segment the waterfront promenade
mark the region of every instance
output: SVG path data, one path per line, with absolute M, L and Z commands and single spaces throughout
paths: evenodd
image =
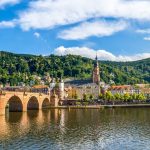
M 78 106 L 79 105 L 75 106 L 65 106 L 51 107 L 49 108 L 56 109 L 94 109 L 109 108 L 133 108 L 146 107 L 150 107 L 150 103 L 148 104 L 129 104 L 115 105 L 92 105 Z

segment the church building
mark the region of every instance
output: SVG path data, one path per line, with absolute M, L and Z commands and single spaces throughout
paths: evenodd
M 100 72 L 98 60 L 97 55 L 96 56 L 94 66 L 92 77 L 93 81 L 94 84 L 95 82 L 98 86 L 100 83 Z
M 91 79 L 83 80 L 77 80 L 69 81 L 65 83 L 65 87 L 67 88 L 67 86 L 70 87 L 72 87 L 72 90 L 71 90 L 69 98 L 72 99 L 73 99 L 74 96 L 73 96 L 75 92 L 77 94 L 79 99 L 82 99 L 84 94 L 91 95 L 93 95 L 94 98 L 97 98 L 101 92 L 100 87 L 100 71 L 99 64 L 97 56 L 97 54 L 95 60 L 94 64 L 93 68 L 94 66 L 91 76 L 92 78 Z

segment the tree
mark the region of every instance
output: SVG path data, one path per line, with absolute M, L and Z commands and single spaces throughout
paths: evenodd
M 93 66 L 94 61 L 90 59 L 79 56 L 70 55 L 64 56 L 57 56 L 53 55 L 47 56 L 22 55 L 17 55 L 12 53 L 4 52 L 0 52 L 0 81 L 3 85 L 11 81 L 11 83 L 16 84 L 19 82 L 28 82 L 29 85 L 30 79 L 24 81 L 23 74 L 27 73 L 28 78 L 34 74 L 41 77 L 47 72 L 54 76 L 55 78 L 60 76 L 64 74 L 64 78 L 68 78 L 87 79 L 91 79 L 91 77 Z M 150 58 L 144 60 L 133 62 L 115 62 L 103 61 L 100 63 L 101 73 L 101 80 L 108 84 L 111 78 L 115 83 L 116 84 L 125 84 L 146 83 L 150 83 L 150 79 L 149 75 L 150 69 Z M 114 73 L 112 77 L 110 77 L 110 73 Z M 16 79 L 12 79 L 12 75 L 17 78 Z
M 88 100 L 88 96 L 85 92 L 83 95 L 83 100 L 86 101 Z
M 114 95 L 114 99 L 118 101 L 121 100 L 121 97 L 119 93 L 117 93 Z
M 138 94 L 134 93 L 131 95 L 131 99 L 133 100 L 137 100 Z
M 100 99 L 104 99 L 104 95 L 103 94 L 99 94 L 98 98 Z
M 124 101 L 124 95 L 122 94 L 120 94 L 120 100 L 123 101 Z
M 75 93 L 74 97 L 77 101 L 78 97 L 77 93 Z
M 147 100 L 146 99 L 146 98 L 144 94 L 140 93 L 139 95 L 138 93 L 137 99 L 141 101 Z
M 124 101 L 126 101 L 126 102 L 130 99 L 130 95 L 127 93 L 126 93 L 122 96 L 124 97 Z
M 109 101 L 112 100 L 113 100 L 113 96 L 111 92 L 109 91 L 105 93 L 105 99 Z
M 93 100 L 94 96 L 91 94 L 90 93 L 89 99 L 92 100 Z

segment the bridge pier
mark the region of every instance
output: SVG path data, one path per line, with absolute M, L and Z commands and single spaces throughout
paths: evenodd
M 6 105 L 5 98 L 5 94 L 1 93 L 0 98 L 0 115 L 5 115 L 5 109 Z
M 0 109 L 0 115 L 5 115 L 5 109 Z
M 23 107 L 22 111 L 25 112 L 27 111 L 27 104 L 25 103 L 23 103 Z
M 58 107 L 59 103 L 59 99 L 57 95 L 54 93 L 51 97 L 51 106 L 56 107 Z

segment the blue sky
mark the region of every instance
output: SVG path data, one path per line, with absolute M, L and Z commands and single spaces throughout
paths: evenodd
M 0 0 L 0 50 L 8 51 L 18 53 L 26 53 L 39 55 L 40 54 L 45 55 L 54 54 L 61 55 L 72 54 L 79 55 L 91 58 L 95 57 L 97 50 L 98 58 L 102 60 L 125 61 L 132 61 L 150 57 L 150 1 L 146 0 L 81 0 L 18 0 Z

